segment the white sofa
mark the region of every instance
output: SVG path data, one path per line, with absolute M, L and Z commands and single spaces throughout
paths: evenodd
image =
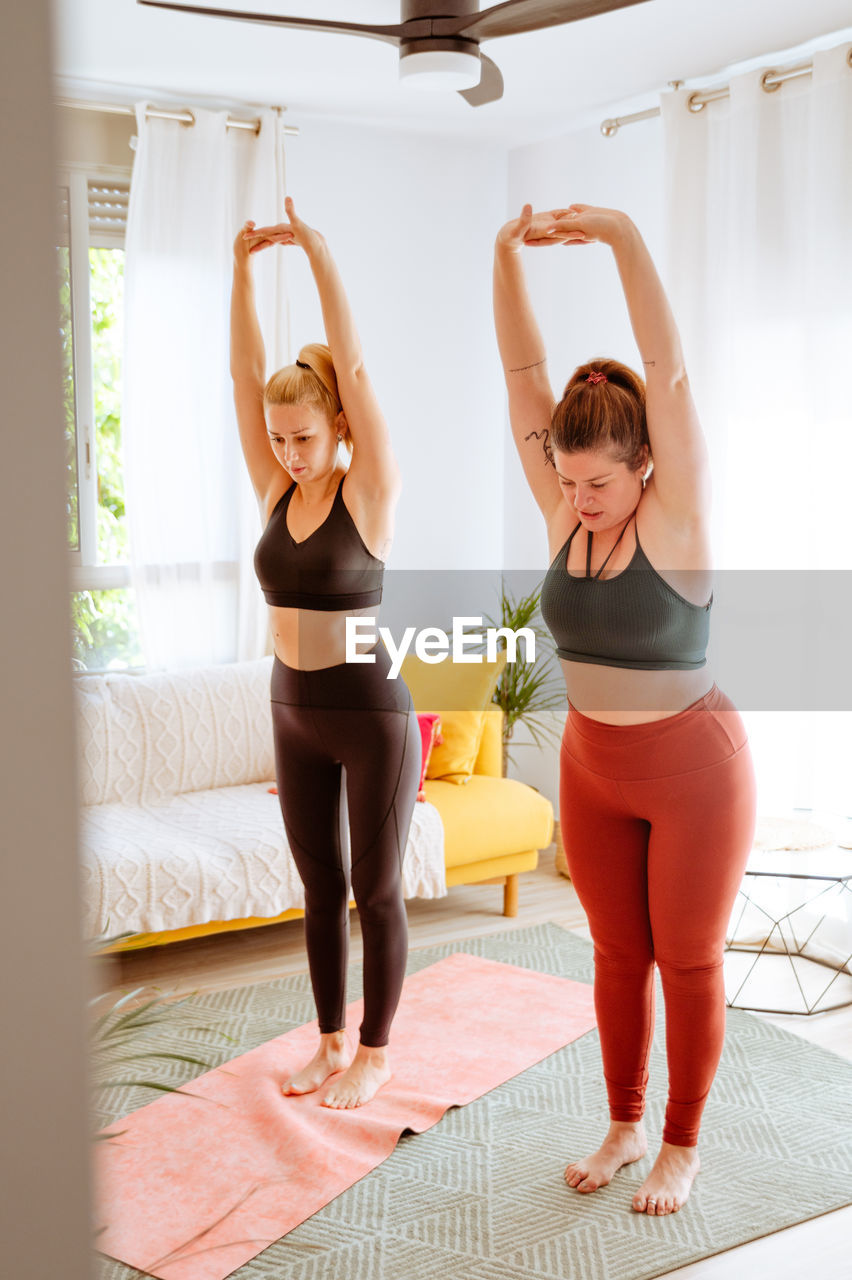
M 82 804 L 81 843 L 86 936 L 93 938 L 128 932 L 140 935 L 209 932 L 216 922 L 262 923 L 304 907 L 303 891 L 285 837 L 277 796 L 268 792 L 274 773 L 269 696 L 271 657 L 256 661 L 152 675 L 113 674 L 78 677 L 79 783 Z M 404 861 L 403 889 L 406 897 L 439 897 L 446 893 L 443 827 L 437 809 L 427 801 L 416 803 Z

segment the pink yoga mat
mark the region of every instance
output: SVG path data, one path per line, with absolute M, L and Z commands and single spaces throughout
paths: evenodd
M 405 1129 L 420 1133 L 437 1123 L 448 1107 L 467 1104 L 590 1030 L 595 1025 L 591 986 L 458 952 L 406 978 L 391 1042 L 393 1078 L 366 1106 L 346 1112 L 320 1106 L 325 1090 L 300 1097 L 284 1097 L 280 1084 L 314 1054 L 317 1022 L 297 1028 L 197 1078 L 182 1092 L 162 1097 L 108 1128 L 122 1136 L 97 1145 L 96 1162 L 100 1251 L 163 1280 L 222 1280 L 341 1193 L 388 1157 Z M 359 1026 L 361 1001 L 348 1006 L 348 1026 Z

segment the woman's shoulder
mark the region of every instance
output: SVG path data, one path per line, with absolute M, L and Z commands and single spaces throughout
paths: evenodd
M 285 505 L 285 499 L 288 503 L 295 488 L 295 484 L 290 477 L 285 474 L 282 481 L 277 476 L 275 482 L 260 503 L 264 527 L 268 524 L 272 517 L 278 509 Z
M 570 508 L 567 502 L 562 501 L 555 510 L 552 517 L 547 526 L 547 536 L 550 562 L 552 562 L 558 553 L 565 548 L 566 544 L 576 531 L 580 523 L 576 515 Z
M 710 578 L 712 563 L 710 532 L 706 521 L 697 512 L 695 520 L 674 525 L 651 490 L 646 489 L 637 508 L 636 519 L 636 539 L 647 562 L 654 571 L 687 599 L 697 604 L 705 603 L 711 587 Z
M 389 471 L 387 475 L 377 475 L 369 466 L 361 465 L 361 460 L 354 456 L 344 472 L 337 490 L 349 509 L 381 508 L 390 511 L 394 510 L 401 492 L 401 480 L 398 468 Z

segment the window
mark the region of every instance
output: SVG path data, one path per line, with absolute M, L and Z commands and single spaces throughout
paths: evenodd
M 75 666 L 89 671 L 142 665 L 134 596 L 130 583 L 121 450 L 121 371 L 124 240 L 129 192 L 129 173 L 71 167 L 60 174 L 60 226 L 57 240 L 60 296 L 60 327 L 63 363 L 67 536 L 72 565 L 71 609 Z

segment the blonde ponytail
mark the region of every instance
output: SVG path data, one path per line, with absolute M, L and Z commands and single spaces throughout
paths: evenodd
M 272 375 L 265 386 L 263 400 L 264 407 L 272 405 L 316 404 L 321 407 L 332 423 L 342 409 L 334 367 L 329 349 L 326 344 L 310 343 L 301 348 L 295 363 L 284 367 Z

